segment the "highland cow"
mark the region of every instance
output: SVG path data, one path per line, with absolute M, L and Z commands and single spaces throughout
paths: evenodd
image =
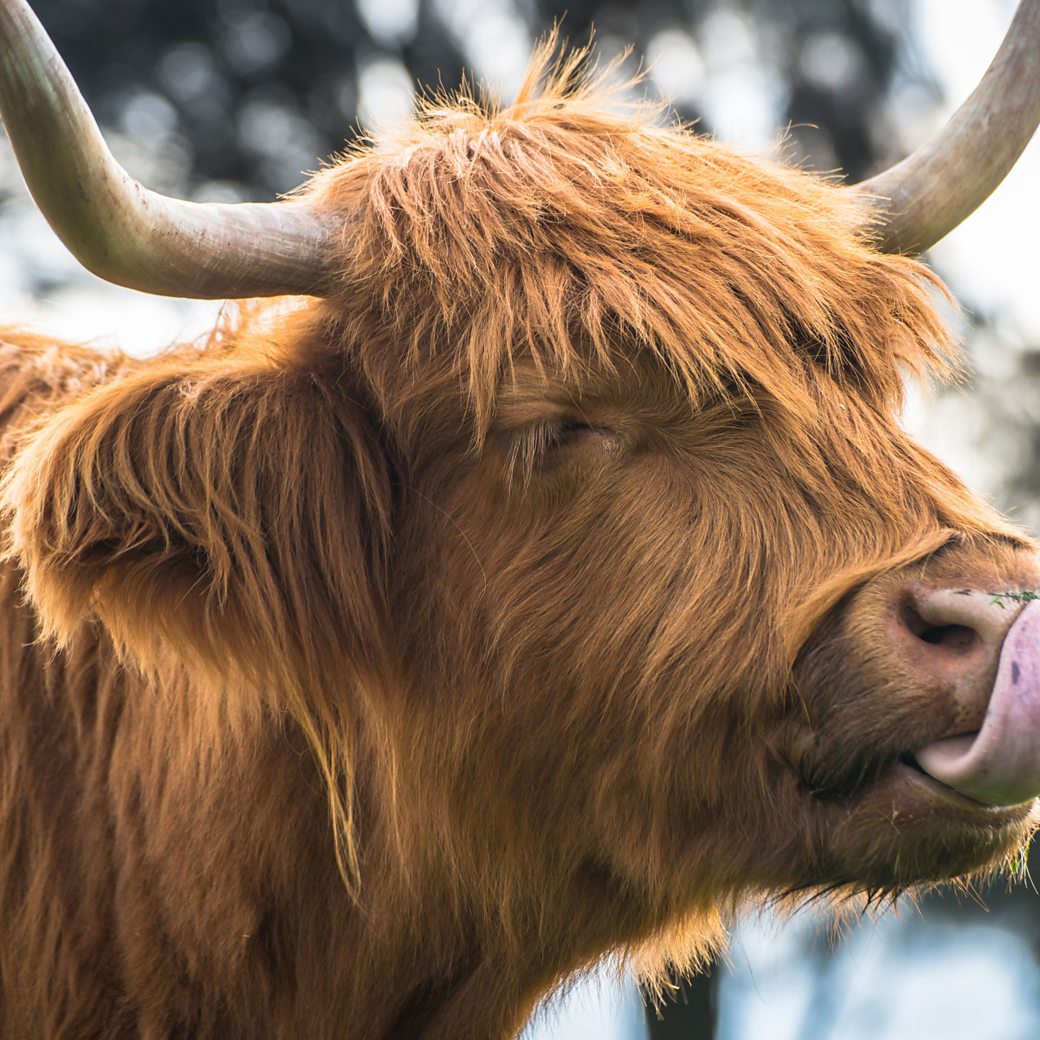
M 496 111 L 465 95 L 428 102 L 397 139 L 353 149 L 288 201 L 265 206 L 197 206 L 152 195 L 116 167 L 60 62 L 22 0 L 1 0 L 0 107 L 33 195 L 77 255 L 107 278 L 147 290 L 210 297 L 298 296 L 244 307 L 206 340 L 144 361 L 4 332 L 2 394 L 5 532 L 0 730 L 0 1035 L 12 1038 L 507 1038 L 560 981 L 611 952 L 634 958 L 649 976 L 709 956 L 735 906 L 784 893 L 894 891 L 999 865 L 1029 838 L 1040 774 L 1040 582 L 1038 548 L 903 433 L 896 419 L 905 375 L 948 372 L 957 352 L 934 306 L 937 279 L 910 256 L 940 236 L 1000 180 L 1035 126 L 1040 90 L 1019 61 L 1040 38 L 1040 2 L 1026 0 L 998 61 L 951 131 L 900 167 L 857 189 L 757 162 L 609 97 L 605 81 L 542 49 L 516 102 Z M 974 141 L 981 111 L 1001 138 Z

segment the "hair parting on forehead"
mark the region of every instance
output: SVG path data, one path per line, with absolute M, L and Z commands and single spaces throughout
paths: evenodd
M 925 267 L 906 257 L 880 254 L 872 248 L 869 217 L 851 189 L 791 168 L 754 161 L 681 125 L 662 126 L 662 106 L 624 100 L 633 81 L 619 82 L 616 64 L 596 70 L 584 50 L 561 57 L 553 37 L 538 50 L 516 102 L 500 109 L 469 92 L 424 98 L 413 121 L 391 137 L 359 146 L 313 180 L 308 190 L 323 209 L 343 210 L 342 269 L 335 306 L 378 386 L 388 344 L 395 359 L 440 360 L 465 378 L 479 430 L 489 421 L 498 384 L 518 357 L 529 357 L 548 373 L 579 376 L 586 365 L 614 367 L 621 349 L 652 350 L 696 403 L 720 393 L 768 394 L 780 405 L 807 416 L 813 410 L 807 382 L 821 372 L 885 409 L 899 404 L 903 373 L 947 368 L 955 351 L 931 300 L 940 283 Z

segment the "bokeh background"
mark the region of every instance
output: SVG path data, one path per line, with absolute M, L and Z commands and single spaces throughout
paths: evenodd
M 673 112 L 745 150 L 858 179 L 901 157 L 937 127 L 978 81 L 1011 18 L 1012 0 L 288 0 L 38 0 L 35 6 L 79 81 L 117 156 L 134 175 L 155 189 L 199 200 L 265 200 L 290 189 L 363 126 L 379 128 L 409 112 L 418 84 L 455 86 L 464 67 L 505 99 L 517 88 L 533 43 L 557 21 L 576 42 L 594 38 L 606 58 L 634 44 L 632 70 L 643 60 L 646 91 L 671 99 Z M 736 923 L 728 960 L 709 975 L 680 985 L 659 1016 L 647 1012 L 631 979 L 603 970 L 542 1011 L 524 1040 L 636 1040 L 668 1038 L 896 1040 L 1034 1040 L 1040 1033 L 1040 897 L 1027 880 L 952 897 L 933 895 L 836 929 L 828 913 L 810 908 L 781 923 L 766 914 Z M 928 256 L 965 306 L 955 320 L 970 351 L 971 386 L 912 394 L 904 421 L 975 487 L 1035 530 L 1040 520 L 1040 145 L 1035 141 L 996 196 Z M 146 353 L 200 333 L 213 321 L 219 305 L 157 299 L 104 285 L 81 270 L 50 233 L 27 197 L 6 145 L 0 141 L 0 306 L 4 322 L 30 322 L 59 336 Z

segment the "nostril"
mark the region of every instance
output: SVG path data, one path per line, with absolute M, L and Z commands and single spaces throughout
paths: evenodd
M 925 696 L 934 715 L 937 737 L 979 732 L 987 715 L 1005 637 L 1021 609 L 994 604 L 991 593 L 959 587 L 937 589 L 909 584 L 897 590 L 888 619 L 888 631 L 893 638 L 892 648 L 910 689 Z M 928 772 L 931 768 L 922 760 L 921 764 Z
M 959 625 L 932 626 L 918 634 L 918 638 L 927 643 L 943 647 L 952 651 L 968 651 L 974 646 L 978 639 L 978 635 L 973 629 Z
M 934 619 L 930 621 L 923 618 L 912 602 L 908 601 L 903 603 L 902 618 L 905 627 L 920 641 L 943 649 L 952 653 L 969 653 L 979 644 L 981 638 L 975 629 L 967 625 L 957 623 L 937 624 Z

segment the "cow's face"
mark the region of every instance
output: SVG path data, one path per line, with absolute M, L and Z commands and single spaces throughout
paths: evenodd
M 1007 782 L 1018 755 L 1008 746 L 985 766 L 1001 774 L 993 794 L 975 802 L 924 776 L 911 757 L 946 737 L 977 733 L 994 689 L 1005 634 L 1040 578 L 1033 547 L 901 431 L 897 420 L 905 371 L 940 367 L 953 349 L 930 295 L 936 282 L 919 263 L 873 250 L 854 200 L 837 187 L 750 161 L 686 133 L 542 103 L 489 122 L 440 113 L 393 159 L 369 155 L 328 174 L 313 197 L 352 214 L 342 291 L 325 306 L 393 455 L 399 497 L 389 599 L 407 696 L 392 713 L 424 813 L 439 805 L 444 828 L 473 840 L 482 876 L 552 863 L 543 876 L 597 872 L 666 911 L 738 889 L 900 885 L 964 872 L 997 860 L 1027 835 L 1029 810 L 982 803 L 1027 802 L 1033 793 Z M 926 756 L 934 771 L 979 794 L 979 776 Z M 1017 592 L 1001 609 L 986 593 Z M 429 815 L 401 828 L 424 834 Z
M 867 395 L 821 371 L 811 378 L 812 409 L 785 409 L 763 388 L 755 395 L 727 387 L 696 403 L 661 361 L 632 352 L 612 366 L 559 374 L 520 360 L 500 381 L 489 428 L 476 446 L 472 418 L 460 397 L 417 408 L 427 419 L 413 432 L 404 478 L 392 611 L 406 647 L 409 744 L 427 807 L 437 792 L 495 854 L 511 844 L 573 864 L 598 864 L 635 889 L 692 900 L 709 888 L 891 887 L 968 872 L 1008 855 L 1029 833 L 1030 805 L 984 805 L 921 773 L 909 756 L 944 737 L 978 732 L 993 688 L 1004 635 L 1028 596 L 994 602 L 993 592 L 1040 589 L 1040 566 L 1032 545 L 975 498 Z M 1028 790 L 999 801 L 1028 802 Z

